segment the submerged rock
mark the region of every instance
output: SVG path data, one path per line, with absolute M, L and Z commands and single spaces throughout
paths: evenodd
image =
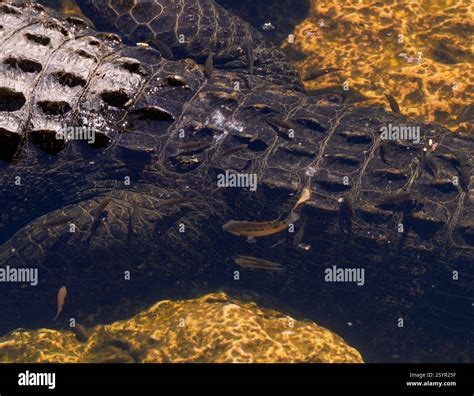
M 358 351 L 350 346 L 338 335 L 310 321 L 300 321 L 273 310 L 259 307 L 254 303 L 242 302 L 223 293 L 212 293 L 196 299 L 176 301 L 167 300 L 159 302 L 128 320 L 118 321 L 110 325 L 98 325 L 88 331 L 89 337 L 80 341 L 72 331 L 42 329 L 27 331 L 15 331 L 0 339 L 0 363 L 18 362 L 156 362 L 289 362 L 362 363 L 363 359 Z

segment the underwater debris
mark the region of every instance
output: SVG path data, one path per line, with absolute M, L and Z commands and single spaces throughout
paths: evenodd
M 250 256 L 240 255 L 235 258 L 234 262 L 239 266 L 244 268 L 257 269 L 263 269 L 271 271 L 275 271 L 280 272 L 285 271 L 285 268 L 281 266 L 281 264 L 258 258 Z
M 270 246 L 270 248 L 274 248 L 279 246 L 285 242 L 287 240 L 283 239 L 280 239 L 280 240 Z
M 270 31 L 275 29 L 274 25 L 270 22 L 267 22 L 262 25 L 262 30 L 266 31 Z

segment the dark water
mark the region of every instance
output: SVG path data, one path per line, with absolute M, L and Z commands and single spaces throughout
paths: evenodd
M 144 273 L 133 277 L 126 290 L 121 295 L 111 294 L 102 300 L 101 307 L 93 306 L 92 299 L 86 307 L 83 301 L 74 300 L 74 287 L 79 288 L 90 277 L 104 276 L 104 289 L 109 280 L 112 284 L 116 279 L 100 270 L 100 263 L 108 260 L 107 251 L 94 257 L 96 270 L 90 268 L 80 281 L 68 279 L 68 287 L 71 291 L 65 313 L 93 323 L 95 319 L 87 318 L 93 313 L 97 313 L 98 320 L 105 321 L 124 317 L 155 301 L 167 298 L 188 298 L 223 289 L 237 296 L 243 296 L 264 305 L 290 314 L 297 318 L 308 318 L 340 335 L 351 345 L 358 349 L 366 361 L 382 362 L 431 361 L 466 362 L 471 360 L 474 354 L 472 347 L 473 336 L 472 317 L 464 316 L 466 304 L 472 303 L 467 292 L 465 296 L 449 295 L 450 286 L 445 283 L 435 268 L 425 282 L 443 286 L 446 293 L 440 296 L 427 289 L 423 302 L 430 305 L 431 312 L 438 310 L 444 318 L 452 316 L 452 326 L 441 325 L 426 314 L 427 306 L 421 305 L 412 311 L 410 318 L 414 324 L 401 328 L 396 325 L 397 318 L 404 315 L 396 308 L 392 313 L 388 308 L 376 313 L 379 308 L 376 303 L 364 305 L 367 301 L 366 296 L 358 307 L 359 289 L 356 285 L 331 286 L 324 282 L 322 275 L 323 263 L 317 262 L 299 266 L 300 257 L 281 245 L 273 248 L 250 241 L 238 245 L 230 239 L 224 238 L 219 251 L 206 251 L 206 246 L 202 246 L 196 257 L 196 261 L 207 254 L 214 255 L 214 265 L 205 272 L 188 273 L 170 280 L 163 280 L 159 274 L 148 275 Z M 290 19 L 282 17 L 282 8 L 291 6 L 281 2 L 279 8 L 271 8 L 272 2 L 262 1 L 252 9 L 249 1 L 237 4 L 227 0 L 223 4 L 231 7 L 244 18 L 252 18 L 251 22 L 271 40 L 278 43 L 284 40 L 306 16 L 310 9 L 309 3 L 301 1 Z M 231 278 L 235 268 L 232 257 L 236 254 L 246 254 L 268 257 L 284 265 L 292 261 L 292 272 L 283 276 L 263 271 L 241 272 L 246 275 L 237 283 Z M 11 321 L 21 327 L 50 326 L 51 322 L 29 311 L 24 315 L 36 319 L 26 324 L 21 317 Z M 42 2 L 74 16 L 79 12 L 72 2 L 53 0 Z M 308 58 L 301 49 L 285 49 L 294 62 L 300 62 Z M 383 251 L 379 262 L 360 262 L 361 266 L 383 271 Z M 371 285 L 370 291 L 378 302 L 383 300 L 385 291 L 382 287 Z M 56 284 L 45 286 L 53 302 L 58 286 L 62 285 L 65 279 L 58 279 Z M 276 218 L 280 214 L 272 211 L 264 217 L 270 219 Z M 249 208 L 240 208 L 236 202 L 235 213 L 244 212 Z M 394 279 L 393 282 L 410 282 L 410 279 Z M 141 254 L 137 253 L 136 265 L 140 266 Z M 50 204 L 53 209 L 56 203 L 53 199 Z M 54 262 L 54 247 L 50 253 Z M 406 298 L 402 293 L 398 296 L 391 297 Z M 263 27 L 267 23 L 272 23 L 271 27 Z M 4 296 L 9 305 L 13 302 Z M 47 211 L 42 207 L 41 215 Z M 455 308 L 462 305 L 458 313 Z M 179 265 L 178 259 L 173 265 Z

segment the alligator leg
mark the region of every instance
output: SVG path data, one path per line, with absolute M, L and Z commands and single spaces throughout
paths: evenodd
M 206 220 L 206 208 L 184 197 L 169 199 L 126 191 L 114 191 L 108 195 L 104 195 L 56 210 L 35 220 L 16 233 L 0 247 L 0 268 L 12 273 L 20 269 L 37 272 L 37 283 L 33 280 L 35 272 L 27 272 L 32 275 L 29 282 L 5 282 L 2 287 L 0 323 L 5 327 L 14 322 L 17 327 L 23 317 L 32 317 L 40 324 L 51 324 L 56 302 L 55 292 L 63 285 L 68 288 L 67 315 L 75 315 L 77 308 L 83 311 L 105 302 L 116 303 L 118 299 L 116 291 L 123 290 L 123 296 L 131 295 L 149 285 L 159 288 L 167 286 L 171 279 L 183 279 L 185 273 L 190 274 L 203 267 L 198 261 L 205 260 L 200 249 L 202 238 L 196 231 Z M 23 296 L 13 301 L 8 296 Z M 115 290 L 112 296 L 108 289 Z M 80 301 L 74 297 L 80 295 Z M 144 264 L 155 263 L 151 266 Z

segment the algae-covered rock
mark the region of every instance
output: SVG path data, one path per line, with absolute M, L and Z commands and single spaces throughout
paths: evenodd
M 472 1 L 466 0 L 444 2 L 427 0 L 407 1 L 347 0 L 343 1 L 325 0 L 312 0 L 310 14 L 294 30 L 291 43 L 287 38 L 283 46 L 285 50 L 301 54 L 295 61 L 297 69 L 304 78 L 307 90 L 313 94 L 314 90 L 340 88 L 346 83 L 348 90 L 343 92 L 343 97 L 352 94 L 361 94 L 364 99 L 354 104 L 363 106 L 381 105 L 390 110 L 385 94 L 390 94 L 397 100 L 403 114 L 425 122 L 437 122 L 455 131 L 470 131 L 469 121 L 464 114 L 469 114 L 469 107 L 474 101 L 472 86 L 474 74 L 469 66 L 474 60 L 471 38 L 473 27 L 471 10 Z
M 242 302 L 223 293 L 214 293 L 192 300 L 171 301 L 167 300 L 159 302 L 128 320 L 119 321 L 109 325 L 98 325 L 86 331 L 82 329 L 79 336 L 73 332 L 44 329 L 28 331 L 15 331 L 0 339 L 0 362 L 208 362 L 356 362 L 364 362 L 359 352 L 345 343 L 343 339 L 329 330 L 308 321 L 299 321 L 273 310 L 259 307 L 254 303 Z

